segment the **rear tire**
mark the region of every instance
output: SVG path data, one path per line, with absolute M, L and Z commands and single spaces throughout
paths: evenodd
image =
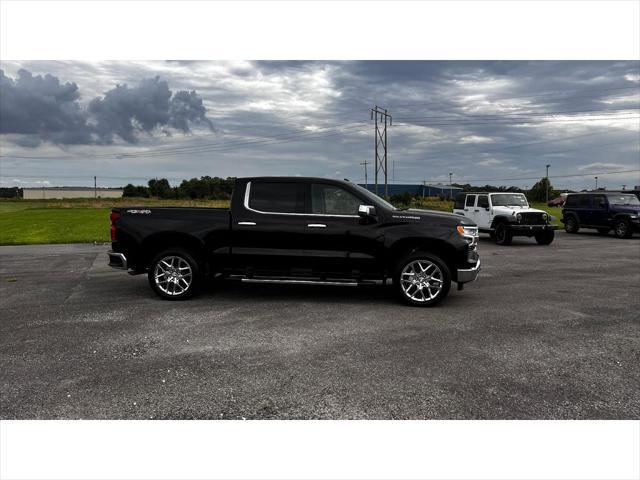
M 577 221 L 574 216 L 570 216 L 565 219 L 564 227 L 566 232 L 569 233 L 577 233 L 579 230 L 579 226 Z
M 509 231 L 507 227 L 504 223 L 501 223 L 496 226 L 495 233 L 495 240 L 496 244 L 506 246 L 510 245 L 512 242 L 513 236 L 512 232 Z
M 404 303 L 412 306 L 429 307 L 436 305 L 446 297 L 450 289 L 451 283 L 451 276 L 450 271 L 445 262 L 437 256 L 426 252 L 414 252 L 401 259 L 396 266 L 394 277 L 394 288 Z
M 148 279 L 151 287 L 156 294 L 161 298 L 167 300 L 184 300 L 190 298 L 199 290 L 202 280 L 200 266 L 190 251 L 178 247 L 167 249 L 156 255 L 150 265 L 148 275 Z
M 545 232 L 536 234 L 535 236 L 536 242 L 540 245 L 548 245 L 552 243 L 554 239 L 554 232 L 553 230 Z
M 615 221 L 614 228 L 614 233 L 617 238 L 630 238 L 633 232 L 629 220 L 625 219 L 620 219 Z

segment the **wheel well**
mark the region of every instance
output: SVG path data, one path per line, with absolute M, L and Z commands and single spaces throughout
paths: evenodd
M 400 259 L 416 251 L 422 251 L 434 254 L 441 258 L 452 272 L 452 276 L 456 269 L 456 252 L 454 247 L 441 240 L 433 239 L 428 240 L 420 239 L 409 239 L 396 242 L 391 248 L 389 260 L 389 269 L 393 272 L 395 266 Z
M 505 224 L 509 223 L 506 217 L 502 216 L 498 216 L 494 218 L 491 224 L 491 228 L 496 228 L 498 224 L 504 223 Z
M 194 237 L 187 234 L 183 234 L 171 232 L 165 233 L 158 233 L 150 236 L 142 243 L 140 248 L 141 256 L 141 263 L 147 268 L 154 256 L 163 250 L 172 247 L 178 247 L 189 251 L 194 257 L 198 263 L 202 263 L 206 256 L 205 248 L 201 241 Z

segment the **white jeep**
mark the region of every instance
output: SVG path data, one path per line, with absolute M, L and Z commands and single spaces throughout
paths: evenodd
M 558 227 L 549 223 L 549 216 L 546 212 L 530 207 L 524 193 L 501 193 L 467 192 L 458 194 L 456 198 L 453 212 L 473 220 L 478 226 L 479 231 L 487 233 L 500 245 L 510 245 L 514 236 L 520 236 L 535 237 L 538 244 L 545 245 L 551 244 L 554 238 L 554 232 Z

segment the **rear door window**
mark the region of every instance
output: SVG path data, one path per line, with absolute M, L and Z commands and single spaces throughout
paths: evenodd
M 476 195 L 467 195 L 466 200 L 465 206 L 468 207 L 473 207 L 475 204 Z
M 594 196 L 593 197 L 593 208 L 600 209 L 606 208 L 606 199 L 605 195 L 596 195 Z
M 304 191 L 301 183 L 291 182 L 252 182 L 250 188 L 249 207 L 254 210 L 270 213 L 304 213 Z
M 577 197 L 577 205 L 575 205 L 579 208 L 588 208 L 590 204 L 590 196 L 588 195 L 581 195 Z

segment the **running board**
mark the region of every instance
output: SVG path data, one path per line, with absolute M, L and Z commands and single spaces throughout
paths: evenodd
M 345 286 L 354 287 L 362 285 L 369 285 L 382 284 L 382 281 L 375 280 L 359 281 L 361 282 L 350 280 L 326 280 L 283 278 L 250 277 L 246 277 L 239 275 L 233 275 L 228 278 L 235 280 L 239 280 L 248 283 L 278 284 L 301 285 L 314 285 L 337 286 Z
M 282 279 L 273 279 L 251 278 L 242 278 L 241 281 L 248 283 L 260 283 L 283 284 L 319 285 L 340 286 L 356 286 L 360 285 L 356 282 L 340 281 L 304 280 Z

